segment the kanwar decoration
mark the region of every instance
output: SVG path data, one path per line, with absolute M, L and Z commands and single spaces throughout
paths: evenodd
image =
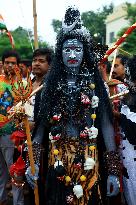
M 120 44 L 124 42 L 127 37 L 131 34 L 136 27 L 136 23 L 133 24 L 133 25 L 128 28 L 122 36 L 123 37 L 120 37 L 117 41 L 113 46 L 113 47 L 109 49 L 106 53 L 104 57 L 101 61 L 101 63 L 105 62 L 109 55 L 116 49 L 117 49 Z

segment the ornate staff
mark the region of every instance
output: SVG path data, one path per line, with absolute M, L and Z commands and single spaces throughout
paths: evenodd
M 101 63 L 103 63 L 114 50 L 117 49 L 117 48 L 120 44 L 124 42 L 127 36 L 132 33 L 132 32 L 136 27 L 136 23 L 133 24 L 133 25 L 128 28 L 121 38 L 119 38 L 112 48 L 109 49 L 106 53 L 104 57 L 101 61 Z
M 25 116 L 23 120 L 26 130 L 27 141 L 28 151 L 29 156 L 30 164 L 32 175 L 35 175 L 35 167 L 33 153 L 32 144 L 30 132 L 30 128 L 28 118 L 25 114 Z M 35 179 L 35 185 L 36 185 L 34 189 L 35 201 L 35 205 L 39 205 L 39 198 L 38 189 L 37 182 Z
M 8 120 L 10 120 L 15 114 L 17 109 L 18 111 L 20 107 L 21 110 L 22 106 L 22 104 L 26 112 L 28 111 L 30 114 L 31 110 L 31 107 L 29 110 L 25 108 L 29 105 L 31 105 L 29 103 L 29 99 L 39 91 L 43 88 L 43 85 L 42 85 L 37 88 L 38 89 L 33 90 L 29 97 L 24 101 L 26 102 L 21 101 L 19 102 L 8 111 L 8 113 L 11 115 L 8 116 Z
M 13 95 L 17 100 L 18 102 L 21 101 L 19 104 L 23 106 L 19 108 L 22 108 L 26 101 L 31 95 L 32 89 L 32 85 L 29 73 L 28 71 L 27 78 L 27 84 L 25 87 L 22 80 L 22 76 L 20 72 L 20 70 L 16 65 L 15 70 L 15 72 L 18 80 L 17 87 L 19 88 L 16 88 L 14 83 L 13 82 L 11 78 L 11 83 L 12 87 Z M 27 139 L 28 152 L 31 169 L 32 174 L 34 175 L 35 173 L 35 167 L 33 155 L 32 144 L 31 140 L 30 129 L 28 120 L 28 116 L 26 114 L 24 109 L 19 109 L 19 110 L 14 109 L 14 115 L 11 116 L 17 118 L 18 118 L 22 120 L 22 122 L 24 122 Z M 35 205 L 39 205 L 39 198 L 37 182 L 35 179 L 35 183 L 36 185 L 34 189 L 35 199 Z

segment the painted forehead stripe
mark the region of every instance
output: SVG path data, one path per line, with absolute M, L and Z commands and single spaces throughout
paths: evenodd
M 76 39 L 68 39 L 67 42 L 70 43 L 75 43 L 80 42 Z
M 67 47 L 71 46 L 78 47 L 83 47 L 82 43 L 79 41 L 75 39 L 69 39 L 65 41 L 63 45 L 63 47 Z

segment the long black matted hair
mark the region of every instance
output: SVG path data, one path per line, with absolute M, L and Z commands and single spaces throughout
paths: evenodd
M 47 119 L 50 120 L 54 113 L 54 110 L 61 109 L 61 106 L 64 93 L 62 93 L 58 88 L 61 81 L 64 85 L 66 82 L 66 75 L 67 75 L 63 61 L 62 56 L 62 47 L 64 42 L 69 39 L 76 39 L 80 41 L 83 45 L 84 52 L 83 59 L 82 63 L 80 67 L 80 73 L 82 74 L 77 77 L 80 82 L 87 69 L 90 74 L 94 73 L 94 80 L 96 88 L 95 89 L 95 93 L 99 98 L 99 110 L 101 114 L 105 108 L 110 116 L 110 120 L 112 115 L 111 108 L 107 92 L 103 81 L 99 73 L 98 66 L 99 62 L 103 57 L 107 48 L 106 46 L 99 45 L 94 42 L 88 30 L 82 25 L 79 10 L 72 7 L 69 7 L 66 11 L 65 17 L 63 22 L 62 27 L 57 37 L 57 41 L 55 51 L 55 56 L 54 61 L 51 67 L 51 70 L 47 77 L 45 82 L 45 86 L 42 93 L 41 107 L 39 112 L 39 116 L 42 120 L 42 122 L 47 122 Z M 67 98 L 67 96 L 64 97 Z

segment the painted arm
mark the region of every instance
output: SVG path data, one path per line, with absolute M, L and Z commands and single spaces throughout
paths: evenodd
M 108 151 L 112 151 L 116 150 L 115 139 L 114 135 L 114 131 L 113 126 L 110 121 L 107 113 L 105 112 L 104 112 L 102 117 L 101 119 L 102 131 L 105 144 L 107 152 Z
M 115 164 L 113 163 L 117 163 L 115 159 L 114 161 L 114 157 L 116 157 L 116 153 L 114 156 L 114 151 L 116 151 L 116 148 L 114 134 L 114 130 L 112 125 L 110 121 L 107 113 L 103 113 L 103 116 L 101 120 L 102 127 L 102 131 L 106 148 L 107 152 L 106 156 L 107 160 L 107 166 L 109 166 L 109 170 L 107 182 L 107 196 L 109 196 L 109 197 L 117 195 L 119 192 L 120 183 L 119 185 L 119 178 L 117 174 L 116 176 L 116 171 L 114 169 L 114 165 L 116 166 L 118 164 Z M 111 185 L 112 187 L 112 192 L 111 189 Z M 115 172 L 115 174 L 114 175 L 114 170 Z M 109 157 L 108 155 L 109 152 Z M 118 160 L 118 155 L 117 158 Z M 112 160 L 113 158 L 113 162 Z
M 35 133 L 34 131 L 33 142 L 38 142 L 36 143 L 42 144 L 42 143 L 44 136 L 45 126 L 41 123 L 40 122 L 36 128 Z

